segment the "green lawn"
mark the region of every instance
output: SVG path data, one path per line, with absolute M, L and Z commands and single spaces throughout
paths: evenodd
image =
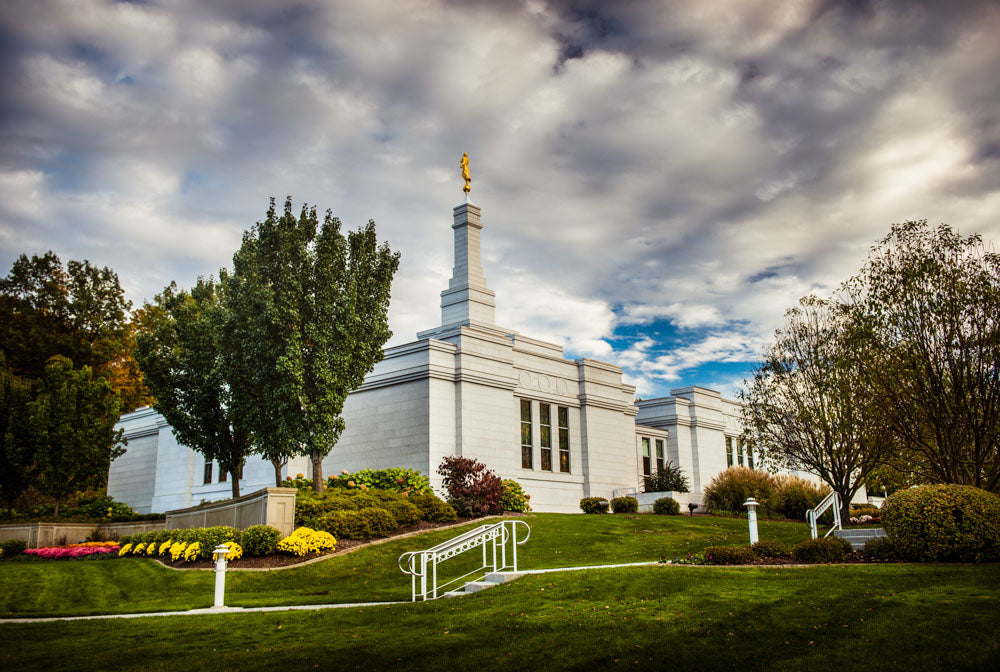
M 182 610 L 212 606 L 214 575 L 208 571 L 174 571 L 142 558 L 84 561 L 0 562 L 0 616 L 42 616 Z M 746 520 L 734 518 L 637 515 L 609 515 L 529 514 L 523 517 L 531 526 L 531 539 L 519 549 L 519 568 L 528 569 L 650 561 L 697 552 L 712 544 L 747 544 Z M 303 567 L 274 572 L 235 572 L 227 574 L 226 604 L 232 606 L 258 606 L 403 600 L 409 599 L 409 579 L 398 570 L 396 560 L 403 551 L 427 548 L 451 537 L 465 528 L 433 532 L 368 547 L 346 555 Z M 790 544 L 809 537 L 806 524 L 763 522 L 760 528 L 761 538 L 780 539 Z M 478 551 L 442 565 L 441 580 L 466 570 L 465 565 L 477 559 Z
M 1000 566 L 847 566 L 796 569 L 762 568 L 650 567 L 536 575 L 473 596 L 433 602 L 357 609 L 25 624 L 0 623 L 5 643 L 0 649 L 0 669 L 21 670 L 113 669 L 168 670 L 236 669 L 453 670 L 601 670 L 605 669 L 738 670 L 1000 670 Z

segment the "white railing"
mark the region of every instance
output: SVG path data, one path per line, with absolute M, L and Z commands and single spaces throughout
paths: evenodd
M 440 589 L 488 569 L 493 572 L 508 571 L 517 571 L 517 547 L 530 538 L 530 527 L 522 520 L 505 520 L 500 522 L 481 526 L 457 536 L 430 549 L 403 553 L 398 560 L 398 566 L 403 573 L 411 576 L 411 601 L 437 599 Z M 482 565 L 470 572 L 438 585 L 438 564 L 477 547 L 482 547 Z M 517 525 L 523 525 L 528 534 L 523 539 L 517 540 Z M 508 564 L 508 544 L 510 548 L 510 564 Z
M 810 525 L 811 537 L 814 539 L 818 537 L 818 533 L 817 522 L 819 517 L 828 509 L 832 507 L 834 520 L 833 526 L 825 533 L 824 538 L 828 536 L 835 530 L 842 529 L 841 521 L 840 504 L 840 499 L 836 492 L 831 492 L 813 509 L 806 511 L 806 518 Z

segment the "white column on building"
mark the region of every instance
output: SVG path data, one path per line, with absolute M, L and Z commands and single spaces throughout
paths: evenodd
M 466 202 L 454 208 L 454 262 L 453 275 L 449 282 L 449 287 L 441 293 L 442 326 L 452 326 L 495 325 L 495 293 L 487 288 L 481 261 L 481 209 L 473 204 Z

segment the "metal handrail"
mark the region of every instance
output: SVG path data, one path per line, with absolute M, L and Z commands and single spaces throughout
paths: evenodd
M 530 537 L 530 527 L 522 520 L 505 520 L 500 522 L 477 527 L 426 550 L 405 552 L 398 557 L 397 565 L 404 574 L 411 576 L 411 601 L 437 599 L 439 589 L 491 567 L 491 572 L 517 571 L 517 546 L 524 544 Z M 477 547 L 483 547 L 483 561 L 482 566 L 452 580 L 439 585 L 437 578 L 437 566 L 442 562 Z M 522 539 L 517 538 L 517 525 L 523 525 L 528 534 Z M 508 541 L 511 547 L 511 565 L 507 561 L 507 551 Z M 492 563 L 486 550 L 492 545 Z
M 817 519 L 828 509 L 833 507 L 834 523 L 830 530 L 827 531 L 823 538 L 828 536 L 836 530 L 842 529 L 842 524 L 840 510 L 841 507 L 839 495 L 832 490 L 815 508 L 807 510 L 806 515 L 807 520 L 810 526 L 811 538 L 816 539 L 818 536 Z

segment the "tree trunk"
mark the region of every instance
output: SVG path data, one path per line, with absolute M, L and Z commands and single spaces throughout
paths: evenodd
M 234 500 L 240 496 L 239 480 L 239 468 L 235 472 L 230 472 L 232 484 L 232 496 Z
M 59 501 L 55 501 L 54 511 L 54 515 L 53 513 L 54 518 L 58 518 L 60 505 Z
M 312 470 L 313 490 L 317 493 L 321 493 L 325 492 L 326 487 L 322 471 L 322 462 L 323 456 L 315 452 L 311 453 Z
M 273 458 L 270 460 L 274 468 L 276 487 L 282 487 L 281 470 L 285 463 L 286 462 L 278 458 Z

